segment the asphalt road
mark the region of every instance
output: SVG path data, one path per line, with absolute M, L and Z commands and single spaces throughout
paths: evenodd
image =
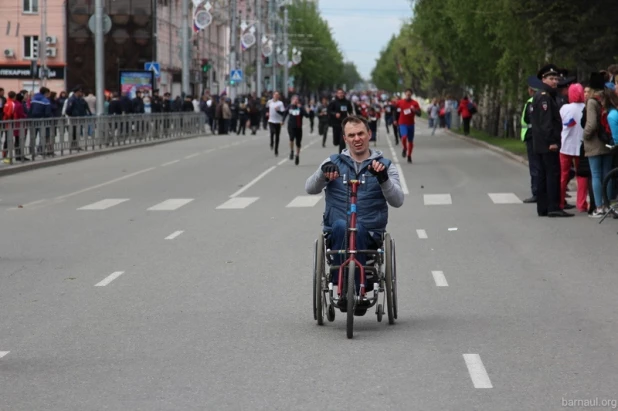
M 312 246 L 319 232 L 324 202 L 305 199 L 304 181 L 334 149 L 331 142 L 325 149 L 307 130 L 299 167 L 287 158 L 285 130 L 280 157 L 274 158 L 263 130 L 256 136 L 212 136 L 135 150 L 0 178 L 0 410 L 354 410 L 557 410 L 581 400 L 618 400 L 618 271 L 616 221 L 607 219 L 602 225 L 582 214 L 570 219 L 537 218 L 535 206 L 517 203 L 529 195 L 526 167 L 441 132 L 431 138 L 424 123 L 418 125 L 414 164 L 400 163 L 408 191 L 403 208 L 390 210 L 389 230 L 397 243 L 400 317 L 394 326 L 377 322 L 373 310 L 356 320 L 354 340 L 345 337 L 345 316 L 338 311 L 336 321 L 319 327 L 312 317 Z M 383 128 L 377 148 L 393 158 Z M 397 161 L 401 159 L 400 147 L 395 147 Z M 492 198 L 515 204 L 496 204 Z M 294 199 L 300 207 L 287 207 Z

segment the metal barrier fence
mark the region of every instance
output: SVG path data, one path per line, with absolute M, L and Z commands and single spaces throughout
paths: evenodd
M 34 160 L 68 155 L 83 151 L 102 149 L 117 146 L 142 143 L 153 140 L 172 139 L 206 134 L 206 118 L 204 113 L 159 113 L 155 114 L 70 117 L 0 121 L 0 138 L 2 142 L 2 155 L 4 163 L 11 164 Z

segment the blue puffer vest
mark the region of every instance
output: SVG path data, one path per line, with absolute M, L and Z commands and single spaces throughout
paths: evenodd
M 339 154 L 330 156 L 330 161 L 337 165 L 340 171 L 340 175 L 346 174 L 348 180 L 358 178 L 364 173 L 366 183 L 358 186 L 357 209 L 357 222 L 369 231 L 380 233 L 385 231 L 388 219 L 388 205 L 376 177 L 366 170 L 373 160 L 381 161 L 388 168 L 392 162 L 380 156 L 372 156 L 361 164 L 360 171 L 357 176 L 354 161 L 351 157 Z M 335 221 L 340 220 L 346 221 L 347 217 L 346 205 L 348 201 L 348 187 L 343 185 L 341 177 L 328 183 L 325 189 L 325 201 L 326 205 L 323 220 L 324 230 L 329 232 Z

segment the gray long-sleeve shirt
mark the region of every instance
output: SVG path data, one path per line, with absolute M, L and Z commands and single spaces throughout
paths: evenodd
M 388 169 L 389 179 L 380 185 L 383 194 L 387 202 L 390 206 L 398 208 L 402 206 L 404 201 L 404 196 L 399 177 L 398 171 L 395 165 L 391 164 Z M 325 178 L 321 168 L 324 164 L 330 161 L 330 157 L 323 161 L 315 172 L 306 180 L 305 189 L 308 194 L 320 194 L 329 183 Z M 381 152 L 372 150 L 369 159 L 373 160 L 379 158 L 382 154 Z M 357 174 L 360 170 L 361 162 L 354 161 Z M 351 158 L 347 149 L 341 153 Z

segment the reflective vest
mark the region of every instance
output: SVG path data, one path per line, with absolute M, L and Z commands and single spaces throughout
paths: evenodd
M 529 106 L 532 102 L 534 97 L 530 97 L 527 101 L 523 109 L 521 117 L 521 141 L 525 141 L 525 137 L 529 129 L 532 127 L 531 123 L 527 123 L 525 120 L 526 112 Z

